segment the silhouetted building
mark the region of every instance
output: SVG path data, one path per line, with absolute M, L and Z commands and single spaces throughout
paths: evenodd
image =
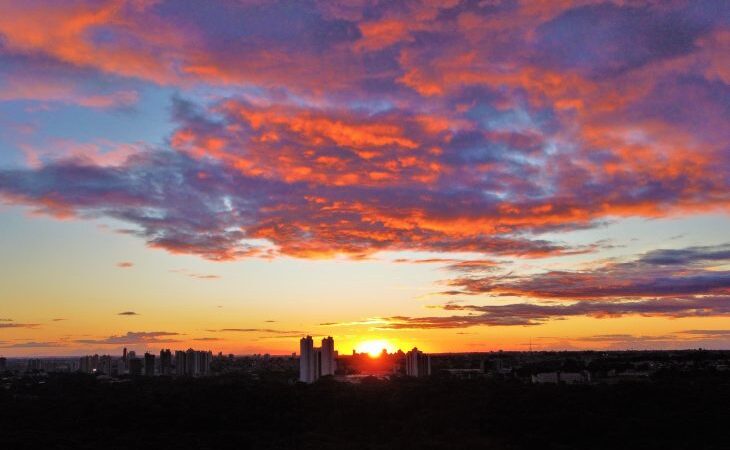
M 300 381 L 307 383 L 312 383 L 322 376 L 334 375 L 336 368 L 334 344 L 333 338 L 329 337 L 322 339 L 322 346 L 319 348 L 314 348 L 312 336 L 307 336 L 300 340 Z
M 145 353 L 144 358 L 144 376 L 154 376 L 155 372 L 155 355 L 150 353 Z
M 570 384 L 576 384 L 589 383 L 591 379 L 589 371 L 575 372 L 557 372 L 549 372 L 537 373 L 531 377 L 533 383 L 540 384 L 550 383 L 555 384 L 561 383 Z
M 186 351 L 181 351 L 179 350 L 175 352 L 175 374 L 178 376 L 202 376 L 210 374 L 210 367 L 212 360 L 212 351 L 197 351 L 191 348 Z
M 112 359 L 111 355 L 104 355 L 99 358 L 99 363 L 97 367 L 97 371 L 105 375 L 112 376 Z
M 29 359 L 26 364 L 26 372 L 35 372 L 43 370 L 42 361 L 43 360 L 37 359 Z
M 322 339 L 320 354 L 320 376 L 328 376 L 334 375 L 336 369 L 336 365 L 334 345 L 334 339 L 328 336 L 327 338 Z
M 311 336 L 307 336 L 300 340 L 300 381 L 307 383 L 313 383 L 316 379 L 316 356 Z
M 419 377 L 427 376 L 431 374 L 431 364 L 430 357 L 415 347 L 412 350 L 406 353 L 406 375 L 410 376 Z
M 160 351 L 160 374 L 165 375 L 170 375 L 172 372 L 172 352 L 168 349 L 164 349 Z
M 175 374 L 178 376 L 184 376 L 186 371 L 186 353 L 180 349 L 175 352 Z
M 94 373 L 98 370 L 100 361 L 99 355 L 92 355 L 94 356 L 87 355 L 79 359 L 79 371 L 85 373 Z
M 143 364 L 141 359 L 134 357 L 128 357 L 128 371 L 131 376 L 140 376 L 142 373 L 142 368 Z
M 7 370 L 7 359 L 3 357 L 0 357 L 0 372 L 3 372 Z

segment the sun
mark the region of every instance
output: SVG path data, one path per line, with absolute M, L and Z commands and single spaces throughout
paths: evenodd
M 371 357 L 375 358 L 379 356 L 384 348 L 388 353 L 392 353 L 397 350 L 395 346 L 387 340 L 381 339 L 371 340 L 361 342 L 357 345 L 355 350 L 359 353 L 368 353 Z

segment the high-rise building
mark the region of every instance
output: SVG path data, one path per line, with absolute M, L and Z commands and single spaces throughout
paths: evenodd
M 191 348 L 186 351 L 178 350 L 175 353 L 175 375 L 180 376 L 201 376 L 210 374 L 210 368 L 212 361 L 212 351 L 197 351 Z M 168 373 L 172 373 L 171 368 Z
M 313 340 L 311 336 L 307 336 L 300 340 L 300 381 L 307 383 L 312 383 L 322 376 L 330 375 L 334 375 L 336 368 L 334 342 L 332 337 L 323 338 L 321 348 L 315 348 L 313 345 Z
M 406 353 L 406 373 L 408 376 L 421 377 L 430 375 L 431 369 L 430 357 L 415 347 L 412 350 Z
M 185 375 L 190 376 L 197 376 L 197 366 L 198 368 L 197 359 L 197 355 L 195 351 L 190 347 L 186 352 L 186 362 Z
M 144 376 L 154 376 L 155 372 L 155 355 L 150 353 L 145 353 L 144 358 Z
M 3 372 L 7 370 L 7 359 L 3 357 L 0 357 L 0 372 Z
M 320 355 L 320 376 L 331 376 L 335 374 L 336 366 L 334 343 L 334 339 L 330 336 L 322 339 Z
M 172 368 L 172 352 L 168 349 L 162 349 L 160 352 L 160 374 L 165 375 L 170 375 Z
M 184 376 L 186 372 L 186 352 L 178 349 L 175 353 L 175 374 L 178 376 Z
M 112 375 L 112 359 L 111 355 L 104 355 L 99 358 L 99 364 L 97 368 L 97 372 L 99 372 L 105 375 Z
M 300 340 L 300 381 L 307 383 L 311 383 L 315 381 L 315 357 L 313 341 L 310 335 Z
M 140 376 L 142 373 L 142 359 L 134 357 L 129 357 L 128 360 L 129 374 L 132 376 Z

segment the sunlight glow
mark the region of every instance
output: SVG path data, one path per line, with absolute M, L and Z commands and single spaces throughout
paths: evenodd
M 386 340 L 382 339 L 376 340 L 370 340 L 362 342 L 356 346 L 356 351 L 359 353 L 368 353 L 371 357 L 375 358 L 379 356 L 384 348 L 389 354 L 394 352 L 398 349 L 392 343 Z

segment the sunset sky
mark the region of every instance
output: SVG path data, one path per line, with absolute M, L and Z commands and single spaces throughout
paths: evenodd
M 0 356 L 71 355 L 192 347 L 234 353 L 294 353 L 301 335 L 333 336 L 340 354 L 379 346 L 440 352 L 542 349 L 730 348 L 730 1 L 553 0 L 413 1 L 104 0 L 72 1 L 0 0 Z

